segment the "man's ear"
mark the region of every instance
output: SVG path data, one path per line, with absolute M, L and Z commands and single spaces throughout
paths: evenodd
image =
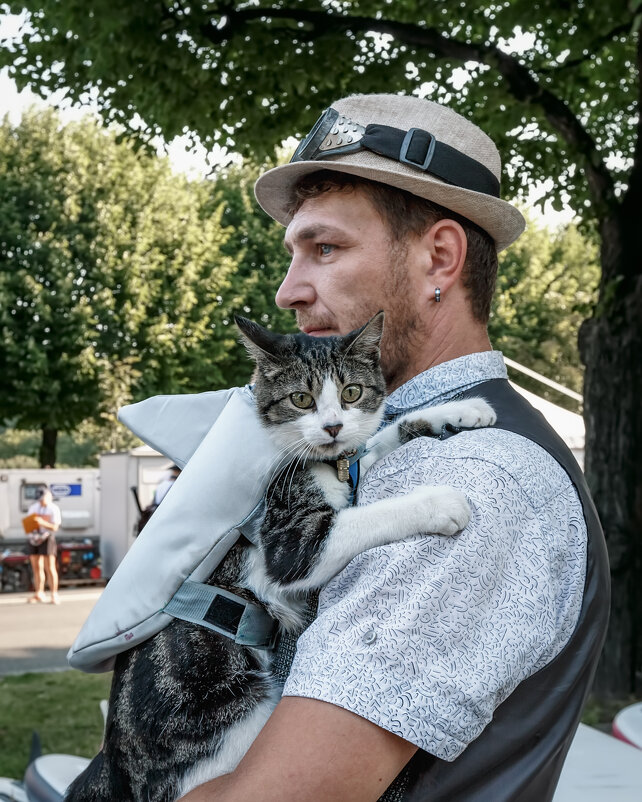
M 426 283 L 428 295 L 434 297 L 434 289 L 439 287 L 443 296 L 459 280 L 467 256 L 467 238 L 463 227 L 456 221 L 445 217 L 433 224 L 422 236 L 422 243 L 426 251 Z

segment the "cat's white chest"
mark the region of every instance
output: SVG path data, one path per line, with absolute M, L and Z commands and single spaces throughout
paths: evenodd
M 339 481 L 336 466 L 324 463 L 316 463 L 310 467 L 310 472 L 315 482 L 323 494 L 328 504 L 335 510 L 339 510 L 344 508 L 350 504 L 350 486 L 348 482 L 343 482 Z

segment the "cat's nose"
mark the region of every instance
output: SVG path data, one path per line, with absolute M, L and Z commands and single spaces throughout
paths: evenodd
M 322 428 L 329 433 L 331 437 L 336 438 L 343 425 L 339 423 L 340 424 L 327 425 Z

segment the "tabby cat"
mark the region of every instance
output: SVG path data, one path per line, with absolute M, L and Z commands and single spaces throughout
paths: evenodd
M 470 512 L 463 494 L 448 487 L 421 487 L 402 497 L 380 500 L 362 507 L 349 506 L 350 483 L 338 480 L 336 459 L 364 444 L 379 428 L 383 414 L 384 382 L 379 364 L 379 345 L 383 327 L 383 313 L 379 313 L 365 326 L 343 337 L 313 338 L 303 334 L 277 335 L 244 318 L 236 319 L 246 345 L 256 364 L 254 393 L 261 420 L 279 444 L 284 465 L 268 488 L 266 509 L 257 544 L 237 543 L 207 581 L 262 605 L 288 631 L 300 630 L 305 593 L 324 585 L 363 550 L 426 532 L 453 535 L 468 523 Z M 175 620 L 147 641 L 118 656 L 115 666 L 103 749 L 68 790 L 67 802 L 171 802 L 207 780 L 234 770 L 279 700 L 280 690 L 270 671 L 270 651 L 240 646 L 227 637 L 181 620 Z M 446 423 L 468 427 L 494 423 L 493 410 L 482 400 L 453 403 L 411 414 L 383 430 L 371 461 L 416 436 L 438 434 Z

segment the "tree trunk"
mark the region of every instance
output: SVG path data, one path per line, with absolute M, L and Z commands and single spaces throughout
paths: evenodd
M 594 692 L 600 698 L 622 698 L 640 690 L 642 662 L 642 399 L 642 263 L 638 249 L 634 249 L 636 221 L 624 213 L 602 224 L 602 279 L 598 304 L 593 318 L 585 322 L 580 332 L 580 352 L 585 365 L 584 414 L 586 426 L 586 476 L 604 528 L 611 567 L 612 589 L 611 617 L 605 646 L 595 681 Z
M 58 429 L 43 426 L 41 430 L 42 432 L 42 439 L 39 451 L 39 460 L 41 468 L 51 468 L 55 467 L 56 459 L 56 450 Z

